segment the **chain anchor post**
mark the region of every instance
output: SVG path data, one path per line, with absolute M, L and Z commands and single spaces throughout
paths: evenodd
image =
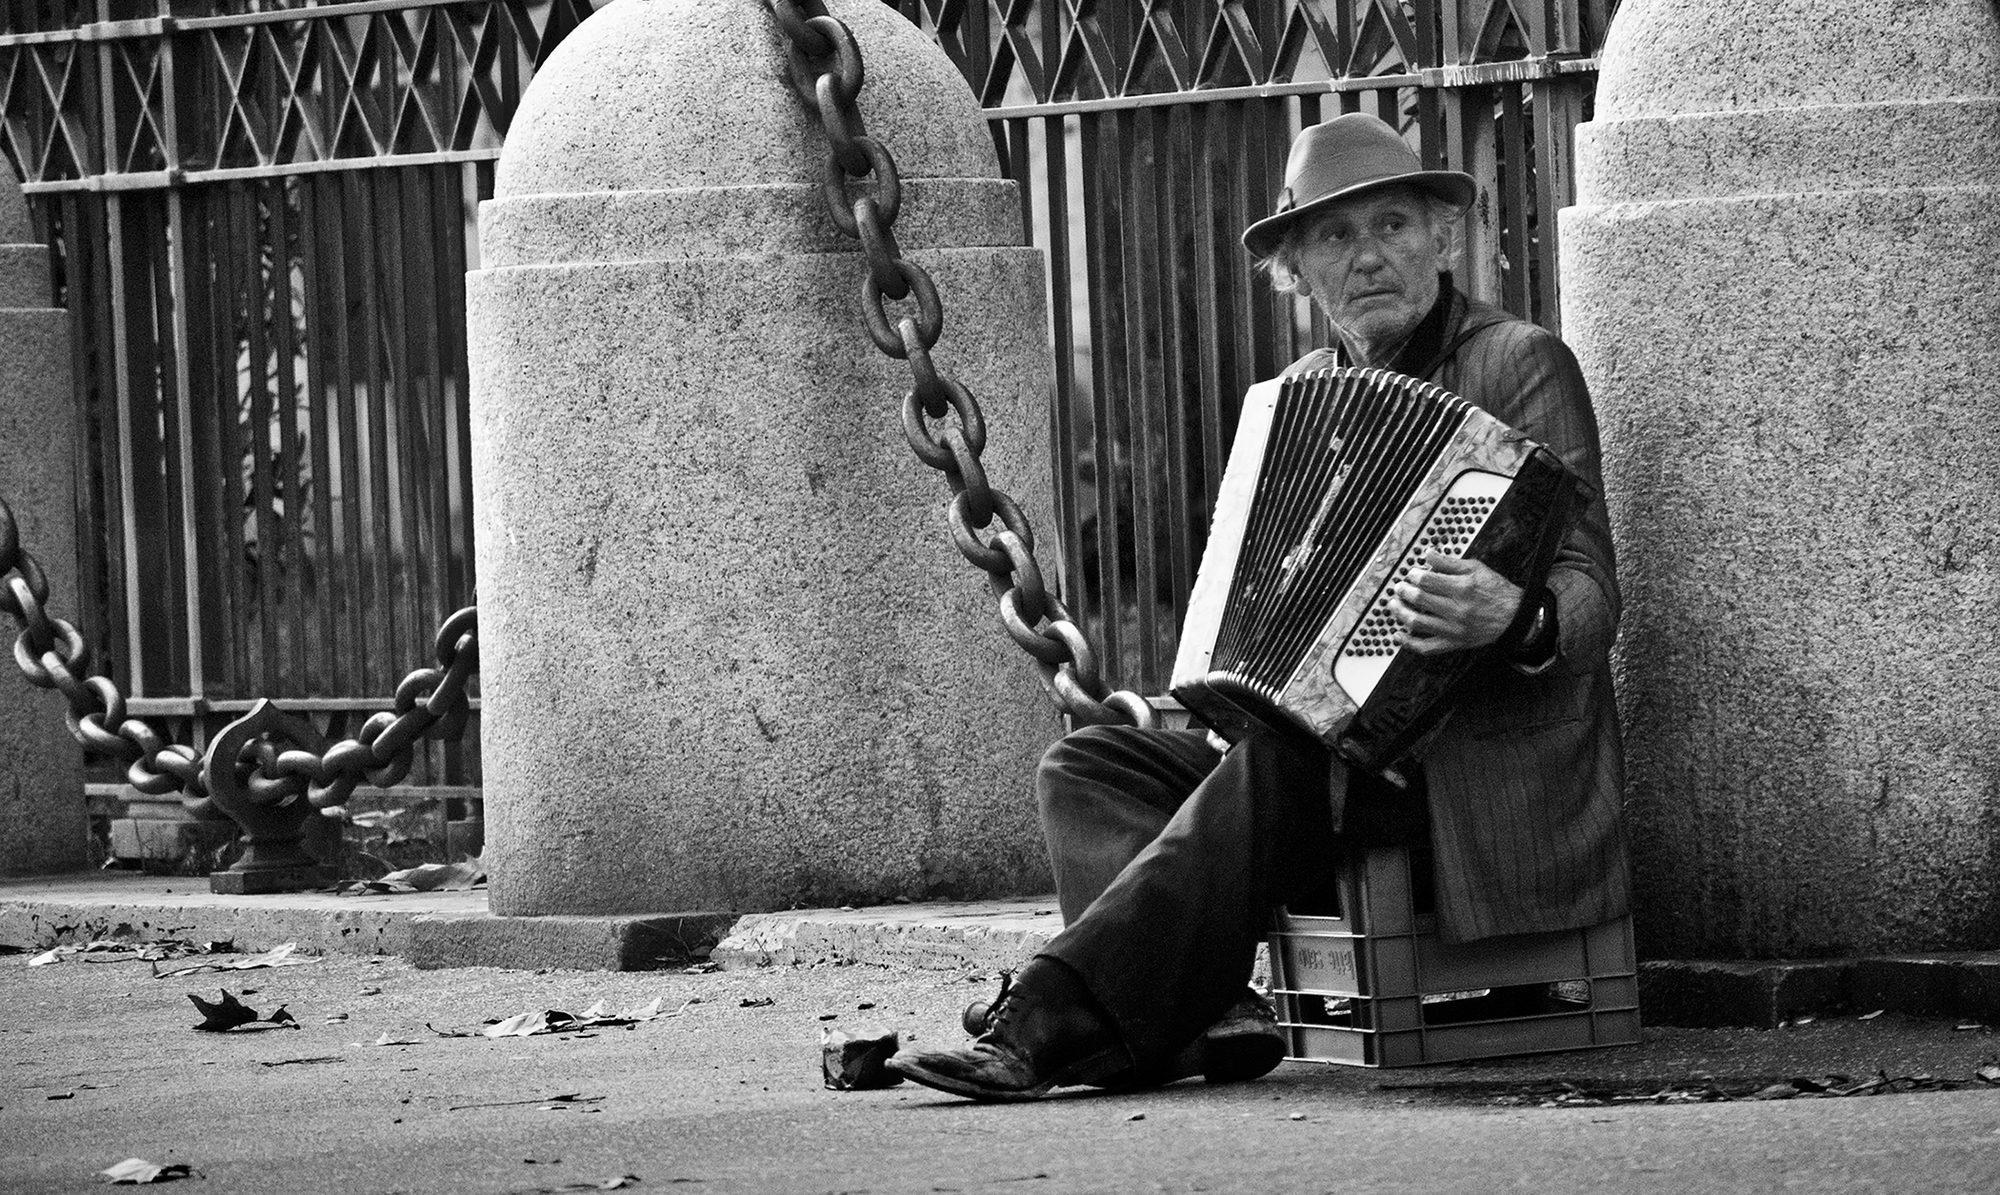
M 319 756 L 328 749 L 324 739 L 307 719 L 285 711 L 270 699 L 262 699 L 245 716 L 229 724 L 211 743 L 202 768 L 210 800 L 241 827 L 245 851 L 232 867 L 209 875 L 211 891 L 222 895 L 267 894 L 325 887 L 338 879 L 337 869 L 324 864 L 305 849 L 309 832 L 318 825 L 335 826 L 307 800 L 304 776 L 259 777 L 253 770 L 262 743 L 280 739 Z

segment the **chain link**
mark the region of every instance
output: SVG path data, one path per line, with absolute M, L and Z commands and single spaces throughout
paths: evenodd
M 206 816 L 214 808 L 202 773 L 203 759 L 193 748 L 167 742 L 150 725 L 128 714 L 124 695 L 109 677 L 90 674 L 91 650 L 74 624 L 47 615 L 48 584 L 42 567 L 20 544 L 12 510 L 0 499 L 0 610 L 13 616 L 22 628 L 14 644 L 14 660 L 30 684 L 59 692 L 67 699 L 70 732 L 86 749 L 126 761 L 128 783 L 149 796 L 178 792 L 189 811 Z M 435 640 L 436 666 L 413 670 L 396 689 L 393 710 L 374 714 L 355 736 L 319 754 L 262 741 L 247 746 L 235 765 L 254 801 L 283 806 L 304 797 L 332 817 L 361 782 L 388 788 L 409 775 L 418 739 L 455 740 L 462 735 L 471 711 L 467 687 L 478 666 L 476 606 L 452 614 L 441 626 Z
M 930 353 L 943 333 L 944 312 L 934 281 L 925 269 L 903 258 L 892 229 L 901 207 L 901 181 L 889 149 L 868 134 L 855 101 L 866 79 L 862 55 L 849 27 L 828 14 L 822 0 L 767 0 L 786 42 L 793 87 L 810 113 L 817 116 L 829 142 L 823 192 L 831 220 L 842 233 L 859 241 L 866 267 L 860 282 L 864 330 L 879 352 L 908 363 L 913 383 L 901 406 L 904 435 L 917 459 L 943 474 L 953 496 L 949 518 L 953 540 L 964 557 L 987 574 L 1006 633 L 1035 660 L 1055 701 L 1077 724 L 1116 723 L 1155 726 L 1157 717 L 1146 699 L 1130 691 L 1108 692 L 1088 639 L 1034 559 L 1034 538 L 1027 517 L 1012 497 L 990 484 L 981 461 L 987 438 L 983 413 L 969 389 L 934 365 Z M 909 304 L 915 311 L 893 312 L 889 304 Z

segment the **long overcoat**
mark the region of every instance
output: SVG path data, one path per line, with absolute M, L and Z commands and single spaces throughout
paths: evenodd
M 1419 753 L 1427 788 L 1441 933 L 1451 941 L 1594 925 L 1625 914 L 1629 908 L 1629 863 L 1622 817 L 1623 764 L 1608 657 L 1621 612 L 1613 549 L 1602 492 L 1599 434 L 1584 379 L 1572 353 L 1553 333 L 1456 292 L 1446 277 L 1437 304 L 1398 357 L 1393 367 L 1458 394 L 1553 450 L 1598 493 L 1566 536 L 1546 585 L 1555 598 L 1559 636 L 1554 664 L 1531 676 L 1500 659 L 1478 665 L 1449 719 Z M 1344 363 L 1338 350 L 1319 350 L 1294 363 L 1286 373 Z

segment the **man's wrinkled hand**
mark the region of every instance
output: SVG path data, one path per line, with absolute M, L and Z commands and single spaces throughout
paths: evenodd
M 1481 562 L 1431 554 L 1401 582 L 1392 587 L 1390 611 L 1402 629 L 1398 643 L 1423 656 L 1481 648 L 1496 642 L 1510 627 L 1523 601 L 1523 590 Z

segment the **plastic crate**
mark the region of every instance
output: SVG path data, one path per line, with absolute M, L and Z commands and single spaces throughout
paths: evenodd
M 1393 1067 L 1635 1043 L 1639 1039 L 1636 970 L 1630 917 L 1583 929 L 1447 944 L 1435 933 L 1434 918 L 1413 900 L 1411 851 L 1397 846 L 1349 853 L 1336 867 L 1337 911 L 1320 915 L 1278 910 L 1269 942 L 1274 1001 L 1292 1060 Z

